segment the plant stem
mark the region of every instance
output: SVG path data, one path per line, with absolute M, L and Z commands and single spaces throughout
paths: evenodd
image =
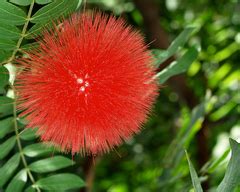
M 21 35 L 17 43 L 16 47 L 13 51 L 12 55 L 11 56 L 8 60 L 1 63 L 1 65 L 8 64 L 6 63 L 11 63 L 14 59 L 16 55 L 16 54 L 19 50 L 23 40 L 26 35 L 28 25 L 31 19 L 31 15 L 32 15 L 33 8 L 35 1 L 36 0 L 32 0 L 31 4 L 30 5 L 26 19 L 26 21 L 24 25 L 22 30 Z
M 41 192 L 41 190 L 35 184 L 36 182 L 28 166 L 26 159 L 24 155 L 22 146 L 19 134 L 17 121 L 17 117 L 16 100 L 16 92 L 14 86 L 12 86 L 12 88 L 14 92 L 13 112 L 14 120 L 14 128 L 16 136 L 16 139 L 22 162 L 32 183 L 35 185 L 35 190 L 36 188 L 37 192 Z M 31 16 L 35 0 L 32 0 L 31 4 L 30 5 L 26 20 L 21 33 L 21 36 L 18 41 L 16 47 L 8 61 L 5 63 L 11 63 L 15 57 L 16 55 L 26 34 L 28 25 L 31 18 Z
M 37 192 L 41 192 L 41 191 L 35 184 L 36 182 L 28 166 L 26 159 L 24 155 L 22 146 L 19 134 L 17 120 L 17 114 L 16 110 L 17 112 L 16 105 L 16 97 L 15 95 L 16 93 L 13 86 L 12 89 L 13 89 L 15 98 L 14 97 L 13 108 L 14 124 L 14 128 L 16 136 L 16 139 L 18 147 L 20 154 L 20 156 L 24 166 L 31 181 L 35 187 L 35 190 L 36 188 Z

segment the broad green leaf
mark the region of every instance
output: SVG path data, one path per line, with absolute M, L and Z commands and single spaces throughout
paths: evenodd
M 42 4 L 47 4 L 53 1 L 51 0 L 34 0 L 37 2 L 35 3 Z
M 14 130 L 14 118 L 12 117 L 8 117 L 10 118 L 6 118 L 0 121 L 0 139 L 1 139 L 7 135 L 9 133 Z
M 5 49 L 0 49 L 0 62 L 4 62 L 5 61 L 12 55 L 12 51 L 8 51 L 10 50 L 6 51 Z
M 0 169 L 0 187 L 2 187 L 11 177 L 19 165 L 20 161 L 20 154 L 18 153 L 16 154 L 7 161 Z
M 12 50 L 16 48 L 16 44 L 18 44 L 12 40 L 5 39 L 1 38 L 0 41 L 0 49 L 8 50 Z
M 9 73 L 7 69 L 8 68 L 3 67 L 5 66 L 0 66 L 0 94 L 3 93 L 4 93 L 4 88 L 7 84 L 8 86 L 9 80 Z
M 21 6 L 27 6 L 31 4 L 32 0 L 10 0 L 10 2 Z
M 230 139 L 230 144 L 232 152 L 231 158 L 228 165 L 225 175 L 222 181 L 218 187 L 217 190 L 217 192 L 232 192 L 240 183 L 240 173 L 239 169 L 240 155 L 240 144 L 235 141 L 236 140 Z
M 0 96 L 0 118 L 2 118 L 6 116 L 11 115 L 13 112 L 13 104 L 14 100 L 8 97 L 2 96 Z
M 83 187 L 85 184 L 83 180 L 79 177 L 77 175 L 66 173 L 61 173 L 63 174 L 58 174 L 54 175 L 41 179 L 36 182 L 36 186 L 37 186 L 42 189 L 47 190 L 60 190 L 58 189 L 64 190 L 75 189 Z
M 0 23 L 3 23 L 13 25 L 23 25 L 26 21 L 26 17 L 27 17 L 24 11 L 16 6 L 10 3 L 1 0 L 0 3 Z
M 192 63 L 197 57 L 198 56 L 198 52 L 195 47 L 191 47 L 180 59 L 176 62 L 171 63 L 170 65 L 157 74 L 157 76 L 159 79 L 160 83 L 162 83 L 166 82 L 169 78 L 173 76 L 184 72 L 187 71 L 187 70 Z
M 36 143 L 36 144 L 29 145 L 24 148 L 23 151 L 24 154 L 29 157 L 36 157 L 52 153 L 54 152 L 54 148 L 51 146 L 47 146 L 47 144 L 40 143 Z
M 52 157 L 45 159 L 37 161 L 29 165 L 30 170 L 38 173 L 42 173 L 54 171 L 70 166 L 74 164 L 75 163 L 71 160 L 65 157 L 61 156 L 54 156 L 56 157 Z
M 35 129 L 28 128 L 24 129 L 20 134 L 20 138 L 23 140 L 27 140 L 26 141 L 35 139 L 36 137 L 37 139 L 36 133 L 37 129 Z
M 67 10 L 68 12 L 69 7 L 72 7 L 72 4 L 76 4 L 76 0 L 70 3 L 69 2 L 68 0 L 57 0 L 59 1 L 55 1 L 51 3 L 50 3 L 39 10 L 32 16 L 31 22 L 34 23 L 45 23 L 51 21 L 56 18 L 63 15 Z
M 187 27 L 181 32 L 171 44 L 167 50 L 160 50 L 162 51 L 155 49 L 157 50 L 153 50 L 153 54 L 154 54 L 157 60 L 156 61 L 157 65 L 159 66 L 161 64 L 176 53 L 179 49 L 181 47 L 186 43 L 194 29 L 196 28 L 194 27 Z
M 6 191 L 7 192 L 22 192 L 22 190 L 25 185 L 27 181 L 27 171 L 24 169 L 19 172 L 17 174 L 11 181 L 8 185 Z
M 16 141 L 16 137 L 14 136 L 10 138 L 4 142 L 5 143 L 0 144 L 0 160 L 7 156 L 12 149 L 15 145 Z
M 195 192 L 203 192 L 203 190 L 201 186 L 201 184 L 195 169 L 187 153 L 187 151 L 185 151 L 187 160 L 188 162 L 190 173 L 192 181 L 192 182 Z
M 36 192 L 36 190 L 37 189 L 33 188 L 33 186 L 29 186 L 26 190 L 23 191 L 26 192 Z
M 4 23 L 0 23 L 0 38 L 3 39 L 19 39 L 21 35 L 21 31 L 15 26 L 6 24 Z

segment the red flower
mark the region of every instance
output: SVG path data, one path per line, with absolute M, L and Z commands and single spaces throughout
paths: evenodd
M 141 35 L 130 27 L 127 27 L 123 20 L 114 18 L 113 16 L 108 17 L 100 13 L 94 14 L 86 14 L 74 15 L 69 20 L 65 20 L 60 26 L 44 33 L 39 48 L 28 53 L 29 58 L 24 58 L 19 61 L 26 68 L 17 78 L 17 84 L 19 109 L 24 110 L 21 115 L 26 115 L 29 122 L 28 127 L 39 127 L 38 131 L 43 141 L 50 141 L 63 150 L 67 151 L 94 154 L 108 151 L 112 148 L 139 131 L 141 125 L 146 119 L 150 109 L 156 97 L 158 87 L 156 81 L 152 80 L 154 73 L 154 69 L 151 65 L 152 59 Z

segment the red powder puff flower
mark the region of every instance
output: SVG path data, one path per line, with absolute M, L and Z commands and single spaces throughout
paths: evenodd
M 112 148 L 139 131 L 141 125 L 146 119 L 150 109 L 156 97 L 158 88 L 157 83 L 153 79 L 155 69 L 151 66 L 152 60 L 149 52 L 141 35 L 130 27 L 127 27 L 121 19 L 117 19 L 112 16 L 108 17 L 99 13 L 89 14 L 85 13 L 80 15 L 74 15 L 68 20 L 63 21 L 60 26 L 55 26 L 54 30 L 50 30 L 44 33 L 39 48 L 28 53 L 29 58 L 24 58 L 19 61 L 25 68 L 17 78 L 17 85 L 19 109 L 23 110 L 22 115 L 26 115 L 29 122 L 28 127 L 39 127 L 38 131 L 43 141 L 51 141 L 55 146 L 60 146 L 62 150 L 74 153 L 93 154 L 105 152 Z

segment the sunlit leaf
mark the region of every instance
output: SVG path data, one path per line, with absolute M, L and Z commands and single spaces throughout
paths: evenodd
M 157 76 L 159 79 L 160 83 L 162 83 L 166 82 L 169 78 L 173 76 L 184 72 L 187 71 L 187 70 L 192 63 L 197 57 L 198 56 L 198 52 L 195 47 L 191 47 L 178 61 L 172 63 L 167 67 L 162 70 L 162 71 L 157 74 Z
M 224 117 L 228 114 L 229 114 L 229 112 L 237 106 L 237 103 L 233 100 L 231 100 L 225 104 L 221 107 L 215 111 L 210 115 L 210 119 L 214 121 L 216 121 Z
M 85 185 L 83 180 L 79 177 L 77 175 L 66 173 L 62 173 L 64 174 L 59 174 L 50 176 L 39 180 L 36 182 L 36 186 L 37 186 L 42 189 L 47 190 L 60 190 L 58 189 L 65 190 L 81 188 Z
M 49 158 L 37 161 L 29 165 L 30 170 L 38 173 L 42 173 L 54 171 L 70 166 L 74 164 L 75 163 L 71 160 L 65 157 L 61 156 L 54 156 Z
M 22 170 L 16 174 L 16 175 L 11 181 L 8 185 L 6 191 L 7 192 L 22 192 L 22 190 L 25 185 L 27 181 L 27 171 L 24 169 Z
M 156 58 L 156 62 L 158 66 L 172 56 L 179 50 L 179 48 L 183 47 L 185 43 L 186 43 L 194 29 L 196 28 L 194 27 L 188 27 L 184 29 L 183 32 L 181 32 L 171 44 L 167 50 L 153 50 L 153 54 L 154 54 Z
M 46 145 L 47 144 L 37 143 L 35 144 L 29 145 L 24 148 L 23 151 L 24 154 L 29 157 L 36 157 L 52 153 L 54 152 L 54 148 Z
M 214 55 L 213 60 L 217 62 L 221 62 L 223 60 L 227 59 L 229 57 L 235 52 L 240 49 L 239 46 L 239 44 L 235 42 L 234 42 L 228 46 Z
M 15 145 L 16 141 L 16 137 L 14 136 L 10 138 L 4 142 L 5 143 L 0 144 L 0 160 L 7 156 L 12 149 Z
M 19 164 L 20 160 L 20 154 L 18 153 L 16 154 L 7 161 L 0 169 L 0 187 L 2 187 L 10 178 L 13 174 L 17 168 Z

